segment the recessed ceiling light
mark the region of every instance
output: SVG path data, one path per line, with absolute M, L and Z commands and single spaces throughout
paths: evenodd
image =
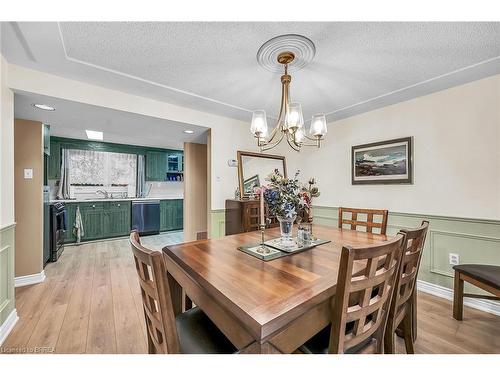
M 89 139 L 102 141 L 103 139 L 103 132 L 99 131 L 89 130 L 85 130 L 86 133 L 88 138 Z
M 188 134 L 192 134 L 195 132 L 192 130 L 184 130 L 184 133 Z
M 33 104 L 33 106 L 39 109 L 47 111 L 55 111 L 55 108 L 48 105 L 42 104 Z

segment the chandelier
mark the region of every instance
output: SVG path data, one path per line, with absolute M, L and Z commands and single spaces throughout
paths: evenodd
M 282 66 L 284 73 L 281 77 L 282 90 L 280 111 L 274 128 L 269 135 L 268 130 L 266 111 L 262 110 L 253 111 L 251 125 L 250 129 L 257 141 L 257 144 L 261 151 L 265 151 L 275 147 L 285 139 L 291 148 L 299 152 L 302 146 L 315 146 L 319 148 L 327 132 L 326 117 L 324 114 L 316 114 L 312 116 L 309 132 L 305 130 L 301 105 L 290 101 L 290 95 L 289 90 L 292 76 L 288 74 L 288 65 L 294 61 L 295 57 L 294 53 L 288 51 L 279 53 L 277 57 L 277 62 Z

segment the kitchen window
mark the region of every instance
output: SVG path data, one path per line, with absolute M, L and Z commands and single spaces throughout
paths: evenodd
M 137 173 L 137 155 L 133 154 L 71 149 L 68 156 L 69 181 L 70 189 L 70 197 L 79 199 L 94 198 L 100 194 L 97 190 L 104 190 L 115 198 L 135 197 L 136 193 Z

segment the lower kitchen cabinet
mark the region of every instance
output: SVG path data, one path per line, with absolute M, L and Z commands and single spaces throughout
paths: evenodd
M 103 225 L 105 237 L 112 237 L 128 235 L 130 233 L 131 225 L 131 202 L 127 201 L 122 202 L 109 202 L 109 209 L 105 213 L 104 221 L 104 225 Z
M 75 221 L 76 209 L 79 205 L 82 219 L 84 234 L 81 241 L 87 241 L 108 238 L 124 236 L 129 234 L 131 226 L 131 201 L 116 201 L 111 202 L 90 202 L 68 203 L 66 205 L 68 220 L 68 229 L 65 236 L 65 243 L 76 242 L 76 237 L 73 233 L 73 225 Z
M 160 231 L 166 231 L 179 230 L 183 228 L 183 199 L 173 199 L 171 200 L 160 200 Z
M 75 204 L 67 204 L 65 205 L 66 209 L 66 229 L 64 243 L 68 243 L 75 242 L 76 238 L 73 233 L 73 225 L 75 221 L 76 209 L 77 205 Z

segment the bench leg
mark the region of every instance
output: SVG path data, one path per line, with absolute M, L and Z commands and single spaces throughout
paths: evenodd
M 455 271 L 454 282 L 454 288 L 453 311 L 453 317 L 457 320 L 461 321 L 463 318 L 463 302 L 464 282 L 461 278 L 459 272 Z

